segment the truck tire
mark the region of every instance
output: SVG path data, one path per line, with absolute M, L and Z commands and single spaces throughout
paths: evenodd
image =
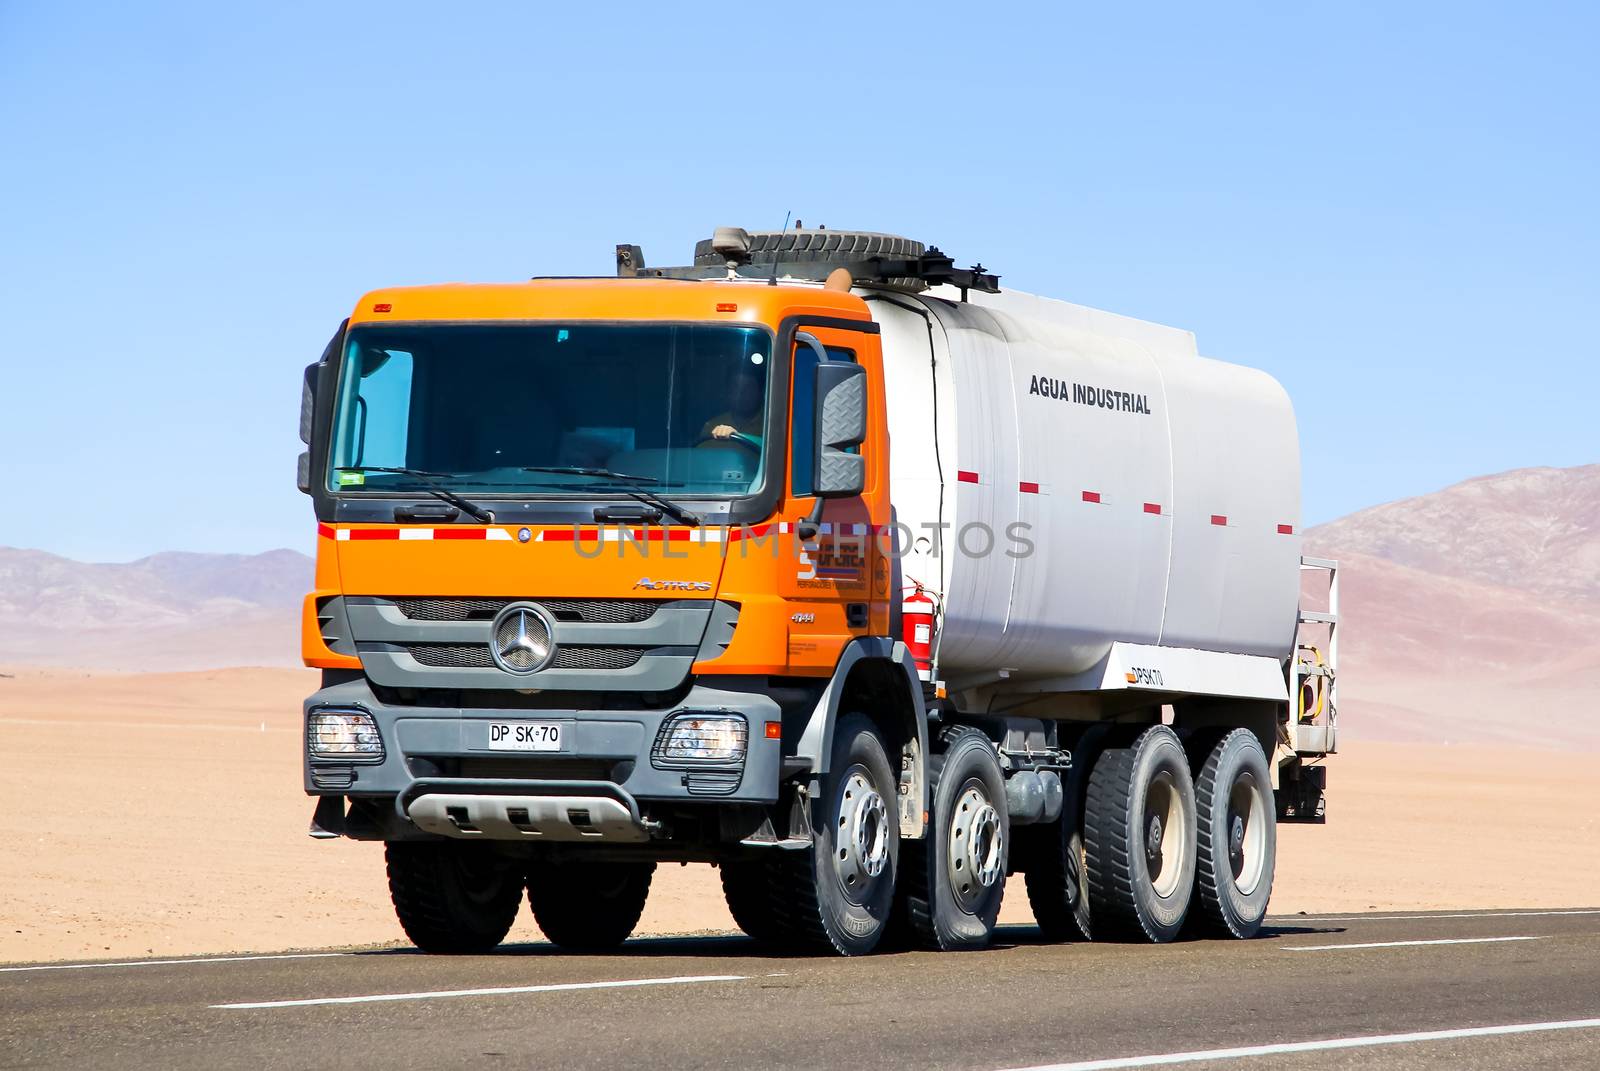
M 602 951 L 618 947 L 634 932 L 645 905 L 655 868 L 655 862 L 598 862 L 565 860 L 558 862 L 538 862 L 529 867 L 527 883 L 529 904 L 539 928 L 552 943 L 567 950 Z
M 1091 770 L 1085 810 L 1084 835 L 1090 906 L 1096 937 L 1140 938 L 1159 943 L 1173 940 L 1182 928 L 1193 895 L 1196 869 L 1197 819 L 1194 786 L 1184 749 L 1172 729 L 1158 725 L 1145 730 L 1131 746 L 1103 751 Z
M 776 906 L 777 899 L 772 888 L 773 869 L 767 861 L 741 861 L 721 863 L 720 874 L 726 903 L 735 922 L 742 931 L 756 941 L 773 949 L 782 949 L 791 943 L 783 911 Z
M 1013 844 L 1021 844 L 1025 835 L 1029 843 L 1026 862 L 1025 884 L 1032 910 L 1042 936 L 1049 941 L 1088 940 L 1092 935 L 1086 862 L 1080 808 L 1068 804 L 1064 806 L 1061 818 L 1052 823 L 1030 827 L 1018 834 Z
M 783 929 L 799 948 L 843 955 L 863 955 L 872 952 L 882 939 L 893 905 L 899 853 L 897 813 L 897 781 L 878 730 L 864 714 L 848 714 L 836 724 L 829 772 L 821 778 L 820 795 L 810 803 L 814 842 L 810 850 L 776 850 L 774 882 L 768 887 L 774 907 L 783 912 Z
M 818 279 L 826 274 L 820 267 L 848 267 L 874 258 L 895 259 L 913 259 L 927 251 L 923 243 L 892 234 L 816 229 L 792 228 L 779 232 L 758 231 L 749 233 L 750 264 L 758 265 L 784 264 L 818 266 Z M 721 267 L 725 262 L 724 257 L 713 250 L 711 238 L 696 242 L 693 265 Z M 923 280 L 907 277 L 886 279 L 887 285 L 902 289 L 920 290 L 927 286 Z
M 1194 921 L 1200 931 L 1244 939 L 1255 935 L 1263 923 L 1271 893 L 1275 867 L 1276 828 L 1275 807 L 1267 759 L 1256 736 L 1246 729 L 1237 729 L 1224 736 L 1207 755 L 1196 780 L 1197 822 L 1197 908 Z
M 389 842 L 385 846 L 388 883 L 397 918 L 409 939 L 422 951 L 443 954 L 487 953 L 501 942 L 510 929 L 520 908 L 523 880 L 522 863 L 499 853 L 490 843 L 452 842 Z
M 922 947 L 943 951 L 981 950 L 991 942 L 1004 893 L 1010 835 L 1003 776 L 992 742 L 976 729 L 957 729 L 943 734 L 942 752 L 931 756 L 928 762 L 930 818 L 925 838 L 902 845 L 902 909 L 911 939 Z
M 1111 725 L 1095 726 L 1070 741 L 1074 764 L 1065 774 L 1063 810 L 1058 822 L 1024 827 L 1014 831 L 1013 852 L 1023 873 L 1031 907 L 1042 936 L 1049 941 L 1088 940 L 1092 937 L 1091 917 L 1083 827 L 1089 771 L 1111 732 Z

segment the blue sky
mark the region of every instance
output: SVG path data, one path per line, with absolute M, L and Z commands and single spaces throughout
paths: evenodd
M 1195 330 L 1204 353 L 1269 369 L 1296 398 L 1301 427 L 1307 524 L 1507 467 L 1600 461 L 1600 350 L 1595 325 L 1600 286 L 1600 16 L 1586 4 L 1103 5 L 408 4 L 104 5 L 0 1 L 0 472 L 5 484 L 0 543 L 116 561 L 162 549 L 251 550 L 312 545 L 310 504 L 293 489 L 299 375 L 361 292 L 379 285 L 609 272 L 615 242 L 640 242 L 652 263 L 681 262 L 715 224 L 776 228 L 789 210 L 810 223 L 905 233 L 1000 271 L 1009 285 Z

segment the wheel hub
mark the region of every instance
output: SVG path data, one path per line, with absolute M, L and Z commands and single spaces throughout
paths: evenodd
M 979 782 L 967 784 L 958 798 L 952 812 L 946 859 L 948 877 L 957 902 L 964 910 L 971 911 L 980 899 L 1003 878 L 1004 860 L 1004 844 L 999 813 Z
M 842 787 L 834 861 L 839 883 L 848 898 L 857 903 L 864 902 L 871 884 L 883 871 L 888 860 L 890 831 L 887 808 L 883 798 L 860 769 L 854 769 L 846 778 Z
M 1265 794 L 1252 775 L 1246 771 L 1239 774 L 1230 788 L 1228 804 L 1228 858 L 1235 885 L 1239 892 L 1246 895 L 1251 894 L 1267 874 L 1266 857 L 1268 853 L 1265 830 L 1270 821 Z
M 1146 871 L 1154 893 L 1159 897 L 1168 898 L 1178 894 L 1181 883 L 1190 872 L 1185 869 L 1184 854 L 1187 832 L 1187 820 L 1182 804 L 1182 797 L 1173 772 L 1168 769 L 1159 769 L 1145 787 L 1142 803 L 1144 819 Z
M 1147 825 L 1145 848 L 1146 856 L 1152 872 L 1159 871 L 1162 855 L 1163 821 L 1159 815 L 1150 815 Z

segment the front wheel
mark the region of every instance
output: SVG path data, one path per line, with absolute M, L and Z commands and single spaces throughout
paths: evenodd
M 786 890 L 774 887 L 772 877 L 773 869 L 768 860 L 724 861 L 720 866 L 720 876 L 727 906 L 737 926 L 755 941 L 774 949 L 782 948 L 790 943 L 785 906 Z
M 529 869 L 527 882 L 529 905 L 541 930 L 551 942 L 565 949 L 589 951 L 611 950 L 623 943 L 632 934 L 643 912 L 655 868 L 654 862 L 607 862 L 566 860 L 559 862 L 537 862 Z
M 1264 921 L 1273 882 L 1275 866 L 1275 807 L 1266 757 L 1256 736 L 1243 728 L 1228 733 L 1209 753 L 1195 782 L 1198 811 L 1198 922 L 1204 931 L 1241 938 L 1255 936 Z
M 910 930 L 920 945 L 941 951 L 974 950 L 986 947 L 992 939 L 1004 892 L 1010 832 L 1003 777 L 994 747 L 984 734 L 974 729 L 959 729 L 945 736 L 943 753 L 930 760 L 930 822 L 924 841 L 907 843 L 905 855 L 903 907 Z
M 510 930 L 520 906 L 523 878 L 520 862 L 499 853 L 490 843 L 450 841 L 446 842 L 390 842 L 385 845 L 388 881 L 395 912 L 406 934 L 417 947 L 429 953 L 460 954 L 487 952 L 499 944 Z
M 843 716 L 836 725 L 829 771 L 821 780 L 820 796 L 812 802 L 813 844 L 809 851 L 784 851 L 772 864 L 782 869 L 778 887 L 789 892 L 787 935 L 803 947 L 845 955 L 862 955 L 873 951 L 882 938 L 892 908 L 898 864 L 897 782 L 883 743 L 873 723 L 862 714 Z

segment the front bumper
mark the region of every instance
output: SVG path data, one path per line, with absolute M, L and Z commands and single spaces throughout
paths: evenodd
M 559 708 L 409 706 L 383 703 L 363 677 L 322 688 L 305 701 L 305 715 L 324 708 L 361 710 L 373 716 L 384 746 L 382 761 L 314 758 L 303 745 L 305 788 L 310 795 L 392 800 L 399 817 L 428 832 L 506 839 L 588 839 L 596 828 L 609 840 L 638 839 L 650 826 L 650 812 L 678 802 L 768 804 L 776 800 L 782 760 L 780 740 L 765 737 L 764 723 L 782 720 L 778 703 L 763 693 L 695 683 L 680 703 L 663 710 Z M 729 711 L 743 715 L 747 725 L 747 753 L 739 766 L 662 767 L 652 763 L 652 750 L 666 720 L 683 711 Z M 560 722 L 563 748 L 558 752 L 509 752 L 489 749 L 489 726 L 496 721 Z

